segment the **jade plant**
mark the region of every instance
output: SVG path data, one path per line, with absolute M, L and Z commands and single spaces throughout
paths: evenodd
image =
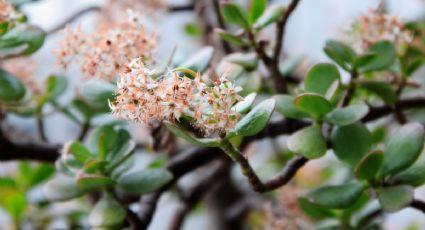
M 292 56 L 284 48 L 285 36 L 292 36 L 287 25 L 301 0 L 293 0 L 287 5 L 264 0 L 222 1 L 192 1 L 187 5 L 168 5 L 160 0 L 138 1 L 107 1 L 104 5 L 91 7 L 78 12 L 67 21 L 48 31 L 32 24 L 22 11 L 22 6 L 36 1 L 0 1 L 0 161 L 20 161 L 18 170 L 0 177 L 0 207 L 6 210 L 15 230 L 30 226 L 45 228 L 63 216 L 68 228 L 119 229 L 144 229 L 156 227 L 154 216 L 172 229 L 180 229 L 189 215 L 204 211 L 212 220 L 216 229 L 259 229 L 273 226 L 281 229 L 381 229 L 386 215 L 411 207 L 425 214 L 425 204 L 414 191 L 425 184 L 423 66 L 425 58 L 425 23 L 420 20 L 407 23 L 389 13 L 381 6 L 355 19 L 345 39 L 336 37 L 323 44 L 326 61 L 313 63 L 302 56 Z M 197 20 L 182 26 L 189 39 L 196 39 L 204 44 L 191 54 L 178 46 L 162 55 L 155 53 L 164 44 L 159 33 L 145 24 L 146 18 L 194 11 Z M 29 57 L 50 40 L 45 38 L 63 29 L 53 52 L 64 73 L 52 72 L 41 81 L 34 78 Z M 73 127 L 65 140 L 58 144 L 50 122 L 53 114 L 61 117 Z M 98 10 L 97 23 L 91 32 L 70 23 L 81 15 Z M 181 206 L 164 222 L 160 212 L 163 194 L 167 194 Z M 14 127 L 17 118 L 32 121 L 38 134 L 21 135 Z M 321 171 L 310 172 L 310 177 L 327 177 L 314 182 L 312 186 L 302 186 L 312 166 L 320 164 Z M 291 209 L 267 213 L 265 206 L 269 203 Z M 55 206 L 78 204 L 76 209 L 55 213 Z M 252 145 L 268 138 L 268 147 Z M 293 200 L 288 200 L 285 188 L 292 188 Z M 32 193 L 41 194 L 43 198 L 32 199 Z M 75 72 L 67 71 L 71 66 L 78 67 Z

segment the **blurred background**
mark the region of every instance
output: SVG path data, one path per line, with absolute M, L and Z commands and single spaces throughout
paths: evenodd
M 381 1 L 375 0 L 302 0 L 297 9 L 290 19 L 285 39 L 285 47 L 286 55 L 291 56 L 303 55 L 309 64 L 329 61 L 323 51 L 325 41 L 330 38 L 336 38 L 348 30 L 353 19 L 371 9 L 376 8 Z M 152 15 L 147 13 L 143 19 L 148 31 L 154 31 L 160 38 L 157 53 L 158 59 L 168 57 L 173 47 L 177 47 L 176 59 L 184 58 L 202 46 L 201 40 L 184 32 L 187 25 L 197 21 L 196 14 L 188 12 Z M 22 9 L 29 17 L 30 21 L 46 30 L 53 28 L 65 20 L 79 10 L 92 6 L 102 5 L 105 1 L 97 0 L 46 0 L 24 5 Z M 52 53 L 57 47 L 62 36 L 60 32 L 48 37 L 43 48 L 32 57 L 39 65 L 35 75 L 41 80 L 52 73 L 61 73 L 62 71 L 56 64 L 56 59 Z M 425 0 L 389 0 L 384 2 L 385 6 L 389 13 L 397 15 L 408 21 L 416 20 L 425 16 Z M 78 127 L 58 114 L 47 118 L 46 123 L 49 130 L 48 139 L 55 143 L 62 143 L 68 140 L 78 131 Z M 390 215 L 385 224 L 385 229 L 410 229 L 409 226 L 416 226 L 416 229 L 425 229 L 425 219 L 422 214 L 410 209 L 406 209 L 398 213 Z M 178 206 L 178 201 L 170 195 L 164 195 L 161 200 L 150 229 L 165 229 L 174 211 Z M 9 122 L 29 138 L 35 134 L 34 120 L 15 117 L 10 117 Z M 185 223 L 185 229 L 204 229 L 210 224 L 200 211 L 192 215 Z M 75 21 L 73 25 L 80 25 L 85 30 L 89 31 L 95 27 L 95 12 L 86 14 Z M 314 175 L 316 168 L 322 168 L 333 160 L 328 158 L 312 162 L 302 173 L 308 174 L 311 169 Z M 66 72 L 72 84 L 77 84 L 81 78 L 77 69 L 72 69 Z M 0 163 L 0 175 L 4 175 L 15 168 L 14 163 Z M 8 229 L 9 218 L 4 214 L 0 214 L 0 229 Z M 187 4 L 186 0 L 168 0 L 167 5 L 182 5 Z M 415 196 L 425 199 L 425 188 L 417 190 Z M 262 152 L 266 152 L 270 145 L 266 143 L 258 143 L 255 147 L 261 146 Z M 63 208 L 73 208 L 72 204 L 57 204 L 59 213 Z M 58 229 L 62 228 L 59 220 L 52 228 Z M 254 165 L 259 164 L 260 160 L 253 157 Z M 39 192 L 35 191 L 34 196 L 39 196 Z M 273 1 L 286 3 L 289 1 Z

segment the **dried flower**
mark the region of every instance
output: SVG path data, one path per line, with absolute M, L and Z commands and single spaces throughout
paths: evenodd
M 15 8 L 6 0 L 0 0 L 0 23 L 7 22 L 12 22 L 16 20 L 21 17 L 21 14 L 15 10 Z
M 198 128 L 207 133 L 207 135 L 224 133 L 233 127 L 240 118 L 240 114 L 231 108 L 238 101 L 242 99 L 237 93 L 241 87 L 234 87 L 232 83 L 224 76 L 214 82 L 212 86 L 207 86 L 201 79 L 199 73 L 194 80 L 187 77 L 182 77 L 175 73 L 170 72 L 155 79 L 150 71 L 139 57 L 131 62 L 127 71 L 122 74 L 117 84 L 116 100 L 110 104 L 113 113 L 118 117 L 144 124 L 151 125 L 164 121 L 173 122 L 178 121 L 182 116 L 186 116 L 194 118 L 193 125 Z
M 155 40 L 155 35 L 147 34 L 134 13 L 129 13 L 130 17 L 129 20 L 112 25 L 95 32 L 87 34 L 83 33 L 80 28 L 73 29 L 67 28 L 65 38 L 61 43 L 60 49 L 55 52 L 59 63 L 63 68 L 67 68 L 71 63 L 75 63 L 81 66 L 81 70 L 86 77 L 95 77 L 110 81 L 114 79 L 124 68 L 131 59 L 139 57 L 150 57 L 152 54 L 156 45 Z
M 37 63 L 32 59 L 24 57 L 18 57 L 20 58 L 7 59 L 2 62 L 0 67 L 2 68 L 11 74 L 19 78 L 23 84 L 27 86 L 34 94 L 41 94 L 42 89 L 38 82 L 35 79 L 33 75 L 36 70 L 37 66 Z
M 399 18 L 395 16 L 385 14 L 378 9 L 373 10 L 369 10 L 368 14 L 363 15 L 353 24 L 356 50 L 363 52 L 370 48 L 373 44 L 379 41 L 383 40 L 387 40 L 391 42 L 398 48 L 403 44 L 408 43 L 412 41 L 412 35 L 408 31 L 404 29 L 404 22 Z

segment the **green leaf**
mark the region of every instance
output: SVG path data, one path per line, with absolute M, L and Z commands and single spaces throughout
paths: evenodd
M 104 193 L 101 198 L 96 204 L 93 208 L 88 217 L 88 221 L 91 227 L 105 227 L 108 229 L 114 229 L 121 226 L 126 217 L 126 209 L 114 198 L 112 194 Z
M 272 98 L 275 98 L 276 102 L 276 111 L 282 114 L 283 116 L 287 118 L 300 119 L 304 118 L 309 117 L 309 115 L 297 109 L 294 105 L 294 99 L 292 96 L 288 95 L 276 95 Z
M 338 158 L 342 161 L 347 163 L 352 166 L 355 166 L 369 151 L 371 147 L 372 143 L 372 138 L 370 133 L 366 126 L 359 122 L 357 122 L 350 125 L 344 126 L 339 126 L 335 127 L 331 135 L 331 140 L 334 152 Z
M 365 188 L 364 184 L 357 182 L 351 182 L 341 185 L 336 185 L 326 186 L 322 187 L 309 192 L 308 196 L 310 201 L 318 205 L 330 208 L 336 208 L 340 209 L 347 208 L 354 204 L 361 194 Z
M 379 150 L 375 150 L 370 152 L 362 158 L 356 166 L 355 171 L 356 177 L 360 180 L 370 180 L 374 178 L 380 167 L 383 161 L 384 155 L 383 156 L 383 151 Z
M 113 185 L 114 185 L 114 181 L 111 178 L 100 175 L 82 175 L 78 177 L 76 182 L 78 187 L 82 190 L 91 190 L 109 187 Z
M 143 194 L 151 192 L 156 190 L 163 186 L 172 180 L 173 176 L 168 170 L 164 169 L 148 169 L 144 170 L 125 174 L 119 177 L 117 181 L 117 185 L 123 190 L 128 193 L 133 194 Z
M 77 141 L 73 141 L 65 145 L 64 149 L 64 153 L 68 154 L 72 154 L 75 158 L 77 160 L 83 163 L 90 159 L 94 157 L 94 156 L 81 142 Z
M 307 199 L 303 197 L 299 197 L 301 198 L 298 198 L 298 203 L 300 207 L 303 211 L 306 214 L 311 218 L 315 220 L 320 220 L 335 217 L 335 214 L 331 211 L 323 207 L 318 205 L 311 202 Z
M 399 185 L 401 186 L 385 187 L 384 187 L 377 189 L 378 199 L 380 203 L 382 209 L 387 212 L 394 212 L 408 206 L 413 200 L 414 190 L 413 192 L 413 187 L 412 187 L 408 185 Z
M 256 93 L 252 93 L 243 98 L 245 99 L 244 100 L 237 103 L 232 107 L 232 110 L 234 110 L 240 113 L 245 113 L 249 110 L 255 99 L 257 95 Z
M 328 100 L 327 100 L 322 96 L 318 94 L 314 93 L 304 93 L 297 96 L 294 101 L 294 104 L 297 109 L 303 112 L 307 113 L 316 118 L 319 118 L 324 116 L 332 110 L 332 106 Z
M 391 178 L 389 183 L 392 184 L 407 184 L 416 187 L 418 187 L 424 184 L 425 184 L 425 157 L 422 155 L 413 165 L 406 170 L 396 175 L 392 178 Z
M 67 78 L 63 76 L 52 75 L 50 76 L 49 76 L 45 83 L 45 87 L 47 92 L 52 99 L 54 99 L 64 93 L 67 88 L 68 84 L 68 82 Z
M 22 218 L 24 217 L 25 212 L 29 205 L 27 201 L 25 193 L 21 191 L 15 191 L 17 192 L 7 194 L 2 197 L 2 205 L 4 209 L 6 209 L 8 214 L 12 216 L 13 220 L 13 221 L 18 223 L 22 222 Z
M 304 156 L 309 159 L 313 159 L 322 157 L 326 152 L 327 148 L 326 144 L 326 140 L 322 133 L 321 127 L 317 125 L 312 125 L 314 126 L 307 127 L 296 132 L 291 135 L 288 140 L 288 148 L 293 152 Z
M 185 23 L 184 29 L 186 34 L 193 37 L 199 37 L 201 34 L 201 30 L 198 24 L 196 23 L 187 23 L 186 25 Z
M 360 67 L 359 67 L 358 71 L 362 73 L 366 72 L 379 71 L 387 69 L 395 62 L 396 58 L 396 51 L 394 47 L 391 42 L 387 41 L 382 41 L 375 43 L 369 50 L 369 52 L 377 54 L 372 58 L 365 64 Z
M 259 62 L 256 54 L 254 53 L 232 53 L 224 58 L 224 60 L 241 66 L 248 71 L 251 71 L 256 69 L 258 65 L 258 61 Z
M 412 165 L 416 160 L 419 156 L 423 148 L 424 142 L 424 129 L 420 123 L 411 123 L 402 126 L 397 132 L 392 135 L 385 151 L 383 163 L 378 174 L 380 178 L 386 175 L 393 175 L 402 171 L 406 169 Z
M 251 0 L 250 4 L 249 19 L 250 24 L 253 24 L 264 12 L 267 6 L 267 0 Z
M 280 5 L 273 5 L 269 7 L 268 7 L 261 17 L 259 17 L 255 23 L 254 22 L 253 28 L 257 30 L 260 30 L 275 22 L 276 22 L 282 18 L 285 12 L 285 10 L 284 6 Z
M 272 98 L 265 100 L 260 103 L 255 107 L 238 122 L 235 126 L 234 130 L 229 133 L 228 136 L 229 137 L 236 135 L 248 136 L 252 136 L 256 134 L 261 131 L 265 127 L 269 120 L 273 112 L 275 105 L 275 100 Z
M 248 41 L 247 41 L 236 35 L 230 33 L 224 30 L 216 28 L 214 31 L 222 40 L 229 42 L 235 45 L 242 46 L 247 46 L 249 45 Z
M 18 80 L 19 79 L 0 68 L 0 101 L 18 101 L 24 97 L 26 91 L 24 85 Z
M 393 104 L 397 100 L 397 96 L 395 91 L 391 85 L 389 83 L 380 81 L 363 81 L 359 83 L 361 88 L 365 89 L 375 94 L 388 104 Z
M 96 80 L 92 80 L 84 84 L 82 90 L 82 95 L 85 101 L 92 107 L 100 111 L 105 112 L 109 112 L 110 110 L 108 101 L 112 101 L 114 98 L 114 93 L 116 89 L 116 86 L 110 83 Z
M 344 69 L 348 71 L 350 71 L 350 67 L 351 63 L 356 55 L 354 50 L 352 48 L 345 44 L 341 42 L 334 40 L 330 40 L 326 42 L 326 44 L 324 50 L 328 57 L 335 61 L 336 63 Z
M 327 114 L 325 118 L 326 121 L 335 125 L 342 126 L 348 125 L 356 122 L 360 120 L 365 116 L 366 116 L 369 111 L 369 107 L 365 105 L 353 105 L 346 107 L 337 109 Z
M 209 147 L 216 147 L 220 146 L 220 139 L 216 138 L 198 138 L 194 136 L 187 131 L 182 127 L 179 125 L 175 123 L 166 122 L 165 124 L 169 131 L 170 131 L 176 136 L 182 138 L 192 144 L 200 146 Z
M 31 174 L 25 179 L 29 181 L 28 182 L 29 187 L 33 187 L 45 181 L 51 177 L 55 172 L 55 168 L 52 165 L 48 164 L 40 164 L 38 165 L 33 167 L 32 171 L 31 169 Z
M 306 91 L 316 93 L 325 96 L 332 84 L 336 81 L 340 81 L 340 75 L 338 70 L 335 65 L 324 63 L 320 63 L 322 64 L 317 64 L 310 69 L 304 82 L 305 89 Z
M 366 65 L 372 60 L 375 58 L 376 58 L 377 54 L 373 52 L 374 53 L 367 53 L 360 56 L 356 57 L 353 63 L 353 67 L 356 69 L 358 69 L 365 65 Z
M 225 3 L 221 3 L 221 13 L 224 19 L 228 22 L 239 26 L 247 30 L 250 26 L 247 17 L 247 12 L 239 5 L 235 3 L 229 2 L 223 2 Z
M 192 70 L 196 72 L 202 72 L 207 68 L 211 61 L 213 57 L 214 52 L 214 48 L 210 46 L 208 46 L 201 49 L 193 55 L 187 60 L 178 67 L 185 68 L 187 68 Z
M 109 162 L 108 162 L 104 160 L 94 159 L 92 159 L 84 163 L 83 169 L 85 173 L 90 174 L 101 173 L 105 172 L 105 170 Z
M 39 49 L 43 45 L 45 37 L 44 31 L 38 27 L 32 25 L 26 24 L 17 24 L 14 28 L 10 30 L 0 38 L 0 49 L 8 49 L 13 48 L 24 45 L 25 49 L 19 53 L 21 54 L 28 55 L 33 53 Z
M 52 202 L 63 201 L 78 197 L 84 194 L 85 191 L 77 187 L 76 183 L 74 179 L 69 177 L 59 175 L 55 177 L 46 183 L 43 187 L 43 192 L 44 196 L 47 200 Z

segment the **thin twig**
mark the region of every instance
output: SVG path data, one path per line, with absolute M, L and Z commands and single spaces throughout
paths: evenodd
M 420 200 L 414 199 L 410 205 L 410 207 L 414 208 L 424 213 L 425 215 L 425 202 Z
M 217 19 L 218 27 L 219 28 L 225 30 L 226 30 L 226 26 L 224 22 L 223 18 L 220 12 L 220 5 L 219 0 L 213 0 L 214 13 L 215 13 Z M 224 52 L 227 54 L 232 53 L 232 48 L 230 44 L 226 41 L 222 39 L 221 38 L 221 42 Z
M 194 4 L 187 4 L 189 5 L 175 6 L 168 6 L 168 12 L 175 13 L 180 12 L 193 11 L 195 8 Z

